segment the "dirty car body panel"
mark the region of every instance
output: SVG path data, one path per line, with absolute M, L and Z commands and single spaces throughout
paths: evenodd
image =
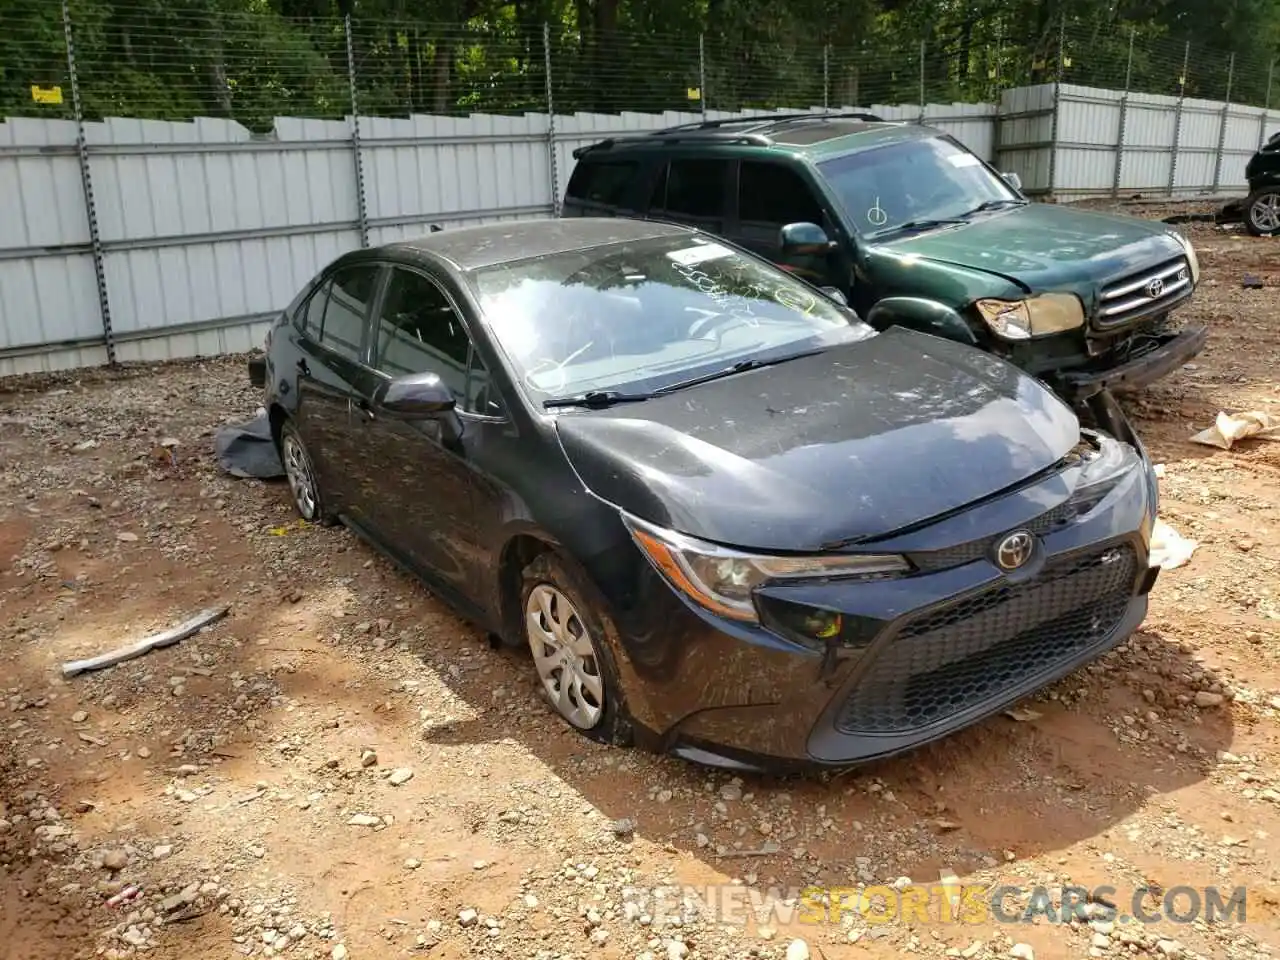
M 960 729 L 1106 652 L 1141 624 L 1156 571 L 1147 566 L 1156 492 L 1152 466 L 1140 449 L 1082 429 L 1069 407 L 1029 374 L 988 353 L 913 330 L 875 332 L 840 305 L 763 260 L 699 231 L 637 220 L 579 218 L 470 227 L 346 255 L 326 270 L 376 263 L 380 280 L 369 307 L 342 441 L 319 440 L 352 453 L 333 468 L 326 498 L 342 520 L 492 634 L 523 646 L 526 620 L 512 586 L 537 552 L 550 551 L 582 571 L 597 605 L 637 743 L 706 764 L 772 771 L 846 766 L 905 750 Z M 454 361 L 463 372 L 456 406 L 433 421 L 378 428 L 388 379 L 378 319 L 391 314 L 396 270 L 428 276 L 440 287 L 456 339 L 422 364 L 437 374 Z M 266 403 L 277 431 L 307 415 L 308 394 L 298 386 L 298 360 L 318 355 L 305 300 L 282 318 L 269 339 Z

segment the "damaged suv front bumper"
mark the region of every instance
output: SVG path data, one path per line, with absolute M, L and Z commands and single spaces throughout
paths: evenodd
M 1200 325 L 1180 332 L 1154 348 L 1129 361 L 1101 370 L 1066 371 L 1056 374 L 1054 384 L 1059 393 L 1072 402 L 1081 403 L 1104 391 L 1120 393 L 1142 388 L 1161 379 L 1196 357 L 1203 349 L 1208 337 L 1208 326 Z

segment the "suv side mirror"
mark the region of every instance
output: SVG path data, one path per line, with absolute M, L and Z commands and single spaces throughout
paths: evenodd
M 1022 182 L 1019 175 L 1014 172 L 1002 172 L 1001 176 L 1014 190 L 1021 193 L 1022 189 Z
M 430 419 L 452 411 L 456 404 L 456 399 L 437 373 L 425 372 L 400 377 L 380 386 L 374 394 L 374 405 L 378 411 L 396 419 L 409 420 Z
M 798 222 L 784 225 L 780 231 L 780 244 L 783 254 L 805 256 L 822 255 L 831 251 L 835 246 L 822 228 L 815 224 L 807 222 Z

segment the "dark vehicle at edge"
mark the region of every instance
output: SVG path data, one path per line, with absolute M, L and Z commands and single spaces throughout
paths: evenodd
M 1228 201 L 1214 219 L 1220 223 L 1242 222 L 1252 236 L 1280 236 L 1280 131 L 1269 137 L 1250 158 L 1245 167 L 1245 177 L 1250 191 L 1245 198 Z
M 1169 316 L 1190 300 L 1200 277 L 1192 243 L 1165 224 L 1051 203 L 1029 203 L 1015 177 L 1002 175 L 956 139 L 928 125 L 883 120 L 865 113 L 807 113 L 716 120 L 609 138 L 575 149 L 576 164 L 565 191 L 562 215 L 636 217 L 682 223 L 723 236 L 823 286 L 832 285 L 877 330 L 899 324 L 987 349 L 1043 379 L 1079 410 L 1100 393 L 1131 390 L 1151 384 L 1198 356 L 1208 338 L 1208 326 L 1193 323 L 1176 330 Z
M 669 752 L 712 766 L 774 771 L 844 766 L 900 752 L 969 725 L 1105 652 L 1140 626 L 1158 569 L 1147 564 L 1156 506 L 1155 472 L 1141 448 L 1089 429 L 1044 385 L 1006 361 L 945 339 L 899 328 L 878 334 L 836 301 L 744 250 L 688 228 L 631 220 L 585 218 L 504 223 L 454 230 L 341 256 L 305 288 L 272 327 L 264 361 L 253 363 L 298 509 L 309 520 L 344 523 L 500 641 L 529 647 L 542 693 L 566 721 L 593 739 Z

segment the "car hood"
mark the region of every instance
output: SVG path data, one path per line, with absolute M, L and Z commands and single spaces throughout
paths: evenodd
M 564 452 L 586 486 L 597 496 L 638 517 L 661 526 L 718 543 L 759 550 L 814 551 L 834 544 L 877 537 L 961 508 L 1026 481 L 1063 458 L 1079 439 L 1079 424 L 1071 410 L 1039 382 L 996 357 L 944 339 L 896 328 L 859 342 L 642 401 L 596 411 L 577 411 L 557 416 L 556 427 Z
M 1077 284 L 1096 285 L 1183 253 L 1182 247 L 1166 227 L 1136 218 L 1076 210 L 1057 204 L 1033 203 L 979 217 L 963 225 L 912 235 L 883 244 L 881 249 L 900 257 L 928 259 L 1001 275 L 1034 293 Z

